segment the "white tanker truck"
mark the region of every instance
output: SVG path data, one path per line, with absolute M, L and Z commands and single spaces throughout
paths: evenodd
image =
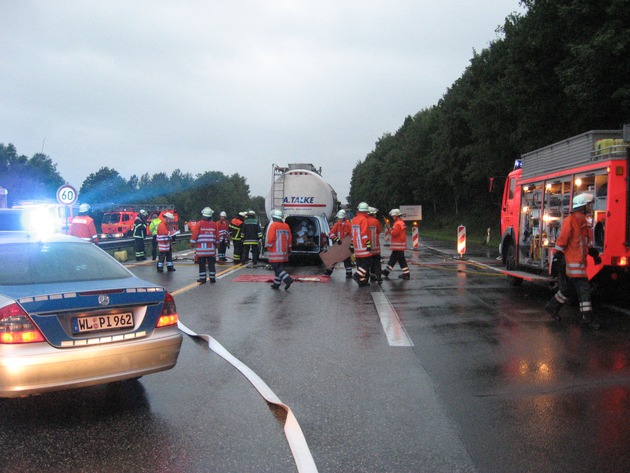
M 292 259 L 314 258 L 329 245 L 330 221 L 334 218 L 338 207 L 337 194 L 327 182 L 321 177 L 321 169 L 317 170 L 312 164 L 296 163 L 283 167 L 273 164 L 272 184 L 265 202 L 265 208 L 267 216 L 271 221 L 271 210 L 280 209 L 285 217 L 285 221 L 291 229 L 293 241 L 291 255 Z

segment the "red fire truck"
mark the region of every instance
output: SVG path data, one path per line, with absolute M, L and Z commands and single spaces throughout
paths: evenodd
M 599 250 L 602 261 L 597 266 L 589 255 L 587 265 L 588 279 L 597 277 L 598 283 L 628 275 L 628 263 L 630 256 L 630 183 L 628 176 L 630 153 L 627 142 L 623 140 L 621 131 L 597 130 L 582 134 L 523 155 L 507 178 L 502 199 L 500 251 L 511 285 L 520 285 L 523 280 L 555 282 L 551 275 L 551 266 L 556 238 L 558 237 L 563 219 L 569 215 L 573 198 L 586 191 L 594 196 L 592 223 L 592 239 L 595 248 Z
M 175 220 L 169 224 L 175 232 L 179 228 L 178 215 L 172 204 L 157 205 L 151 204 L 128 204 L 114 207 L 103 213 L 101 224 L 101 239 L 129 237 L 133 235 L 134 222 L 140 210 L 143 209 L 147 211 L 150 217 L 153 213 L 158 213 L 160 217 L 166 212 L 170 212 L 175 216 Z

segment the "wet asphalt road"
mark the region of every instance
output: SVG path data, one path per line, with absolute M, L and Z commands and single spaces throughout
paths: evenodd
M 455 252 L 439 243 L 421 240 L 420 251 L 409 252 L 412 280 L 400 281 L 395 270 L 390 280 L 361 289 L 338 269 L 329 282 L 296 282 L 289 291 L 271 291 L 267 282 L 237 282 L 244 276 L 271 276 L 265 268 L 235 270 L 222 275 L 216 285 L 196 286 L 196 266 L 181 254 L 174 273 L 157 274 L 152 264 L 132 266 L 134 272 L 175 292 L 181 321 L 194 332 L 210 334 L 232 354 L 254 371 L 295 414 L 319 472 L 558 472 L 630 472 L 630 315 L 610 311 L 595 301 L 606 327 L 600 331 L 583 330 L 576 322 L 577 307 L 565 308 L 563 323 L 553 322 L 541 308 L 552 293 L 545 288 L 529 284 L 512 288 L 503 277 L 476 262 L 496 265 L 494 250 L 470 248 L 463 261 L 453 257 Z M 290 472 L 297 471 L 283 431 L 283 412 L 267 403 L 242 374 L 197 339 L 186 337 L 176 369 L 144 377 L 138 381 L 0 402 L 0 471 L 147 471 Z M 303 266 L 290 268 L 293 275 L 318 276 L 320 268 Z M 389 307 L 400 321 L 385 331 L 382 321 Z

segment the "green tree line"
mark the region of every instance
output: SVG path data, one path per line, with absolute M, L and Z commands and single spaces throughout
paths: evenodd
M 194 176 L 176 169 L 170 176 L 163 172 L 151 175 L 147 173 L 139 177 L 135 175 L 126 180 L 114 169 L 103 167 L 96 172 L 89 175 L 85 180 L 79 190 L 80 202 L 91 203 L 98 223 L 100 212 L 122 204 L 173 204 L 179 213 L 181 221 L 199 219 L 202 208 L 209 206 L 217 212 L 225 211 L 230 217 L 243 210 L 253 209 L 260 215 L 264 215 L 264 198 L 259 196 L 249 197 L 250 190 L 245 178 L 237 174 L 227 176 L 220 172 L 210 171 Z M 46 200 L 55 200 L 57 189 L 66 182 L 57 170 L 57 165 L 47 156 L 38 152 L 31 158 L 18 154 L 14 144 L 5 145 L 0 142 L 0 185 L 7 190 L 9 207 L 23 201 Z
M 385 212 L 402 204 L 422 204 L 424 225 L 435 226 L 463 222 L 479 229 L 497 226 L 499 221 L 499 195 L 488 192 L 491 177 L 500 182 L 512 168 L 514 161 L 524 153 L 593 129 L 619 129 L 630 120 L 630 13 L 627 0 L 523 0 L 524 13 L 510 15 L 498 30 L 498 38 L 480 53 L 475 52 L 466 70 L 447 90 L 437 104 L 404 119 L 402 126 L 393 134 L 387 133 L 378 139 L 373 150 L 353 168 L 349 202 L 354 207 L 363 200 Z

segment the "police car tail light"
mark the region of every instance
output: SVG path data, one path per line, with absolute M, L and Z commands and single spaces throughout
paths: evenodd
M 0 308 L 0 344 L 20 344 L 38 342 L 44 342 L 45 340 L 42 334 L 22 308 L 17 303 L 13 303 L 4 307 Z
M 158 328 L 177 324 L 178 320 L 178 315 L 175 302 L 173 296 L 169 293 L 165 291 L 165 298 L 163 308 L 155 328 Z

